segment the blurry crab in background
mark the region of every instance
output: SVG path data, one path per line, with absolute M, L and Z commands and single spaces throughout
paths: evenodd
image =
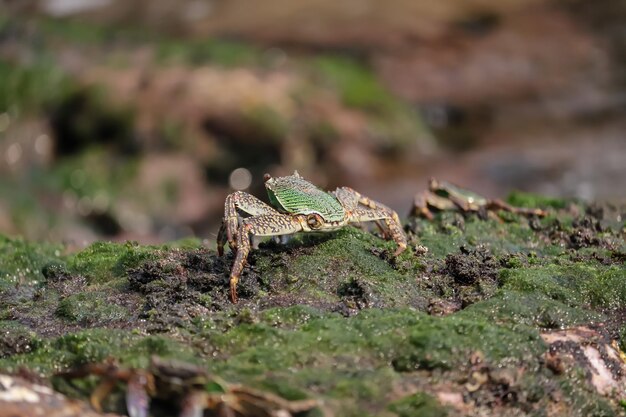
M 419 217 L 424 217 L 430 220 L 434 219 L 433 211 L 459 211 L 463 213 L 477 213 L 484 217 L 491 213 L 496 213 L 502 211 L 529 216 L 537 216 L 542 217 L 546 215 L 545 211 L 540 209 L 515 207 L 499 199 L 489 199 L 469 190 L 465 189 L 444 181 L 439 181 L 433 178 L 430 178 L 428 190 L 418 193 L 415 197 L 412 211 L 412 215 Z

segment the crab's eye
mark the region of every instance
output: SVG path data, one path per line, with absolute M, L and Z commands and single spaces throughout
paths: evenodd
M 308 226 L 312 229 L 316 229 L 321 227 L 322 223 L 322 221 L 321 217 L 317 214 L 311 214 L 307 216 L 307 222 Z

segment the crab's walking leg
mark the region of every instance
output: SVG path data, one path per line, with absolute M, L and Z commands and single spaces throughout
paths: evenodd
M 339 187 L 332 193 L 340 202 L 344 209 L 349 213 L 356 209 L 358 207 L 359 203 L 360 194 L 351 188 L 347 187 Z
M 228 242 L 232 250 L 236 250 L 237 246 L 237 234 L 239 223 L 239 212 L 245 213 L 251 216 L 277 214 L 278 212 L 268 205 L 257 198 L 247 193 L 241 191 L 237 191 L 227 196 L 225 203 L 225 207 L 223 220 L 217 236 L 217 247 L 219 256 L 223 255 L 224 244 Z
M 431 196 L 429 191 L 423 191 L 415 196 L 414 201 L 413 210 L 413 214 L 417 216 L 422 216 L 429 220 L 434 220 L 434 215 L 428 207 L 428 200 Z
M 101 413 L 102 412 L 102 408 L 101 404 L 103 399 L 113 390 L 117 383 L 116 379 L 110 378 L 105 378 L 105 379 L 98 384 L 98 385 L 90 395 L 90 403 L 95 410 Z
M 502 210 L 514 213 L 528 216 L 529 215 L 535 215 L 540 217 L 544 217 L 547 213 L 541 209 L 525 208 L 512 206 L 502 200 L 498 199 L 494 199 L 489 201 L 487 205 L 487 209 L 498 210 Z
M 221 256 L 224 254 L 224 246 L 227 241 L 226 224 L 223 220 L 222 222 L 217 235 L 217 247 L 218 255 Z
M 360 222 L 382 220 L 389 231 L 391 238 L 397 243 L 398 247 L 394 253 L 394 256 L 397 256 L 407 248 L 407 240 L 397 215 L 395 212 L 389 209 L 379 208 L 360 207 L 353 211 L 351 222 Z
M 98 412 L 102 412 L 102 408 L 101 404 L 103 399 L 114 389 L 118 381 L 128 381 L 131 377 L 128 371 L 119 369 L 115 361 L 108 361 L 103 364 L 89 364 L 85 365 L 80 368 L 64 372 L 58 373 L 55 375 L 68 379 L 83 378 L 90 375 L 98 375 L 103 377 L 102 380 L 90 395 L 90 402 L 93 408 Z
M 394 255 L 397 256 L 407 248 L 407 240 L 397 213 L 393 210 L 385 205 L 370 199 L 367 197 L 360 195 L 359 203 L 369 208 L 373 212 L 381 216 L 381 218 L 389 230 L 391 238 L 399 245 Z
M 231 271 L 230 280 L 230 292 L 233 303 L 237 303 L 237 296 L 236 287 L 251 245 L 250 240 L 250 236 L 273 236 L 296 233 L 302 230 L 302 226 L 301 222 L 306 222 L 304 216 L 294 216 L 279 213 L 272 209 L 273 214 L 268 214 L 256 216 L 244 219 L 237 233 L 237 254 Z
M 350 222 L 361 222 L 382 220 L 389 231 L 391 238 L 397 243 L 398 247 L 394 254 L 396 256 L 403 252 L 407 247 L 407 239 L 402 228 L 398 215 L 395 211 L 384 205 L 368 198 L 348 187 L 342 187 L 337 189 L 334 193 L 349 214 Z
M 209 404 L 209 399 L 210 395 L 204 391 L 194 390 L 183 397 L 181 401 L 181 411 L 177 417 L 202 417 L 204 413 L 205 408 L 208 408 Z
M 129 417 L 147 417 L 149 409 L 149 401 L 150 395 L 154 395 L 156 391 L 154 377 L 146 371 L 138 371 L 131 375 L 127 383 L 126 405 Z

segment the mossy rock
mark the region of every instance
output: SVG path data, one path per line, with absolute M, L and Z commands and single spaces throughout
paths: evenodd
M 268 240 L 251 252 L 239 285 L 240 303 L 234 306 L 228 299 L 228 278 L 233 259 L 230 254 L 221 258 L 195 240 L 156 246 L 99 242 L 77 253 L 65 254 L 65 248 L 2 238 L 0 244 L 4 284 L 0 289 L 0 330 L 9 335 L 0 352 L 0 370 L 11 373 L 24 366 L 50 378 L 54 372 L 113 357 L 124 367 L 148 367 L 151 354 L 194 363 L 225 380 L 272 392 L 292 400 L 316 397 L 335 415 L 358 416 L 451 415 L 464 414 L 440 398 L 461 398 L 466 409 L 489 415 L 539 416 L 548 407 L 563 406 L 561 415 L 587 416 L 621 415 L 618 399 L 603 397 L 593 389 L 583 364 L 574 364 L 564 372 L 549 361 L 545 334 L 570 328 L 598 328 L 624 348 L 625 332 L 621 313 L 626 306 L 626 270 L 619 254 L 624 244 L 619 231 L 552 212 L 553 218 L 534 224 L 520 216 L 505 222 L 467 217 L 462 224 L 445 223 L 444 215 L 432 222 L 414 220 L 409 228 L 409 249 L 394 259 L 395 244 L 353 227 L 327 234 L 297 236 L 283 246 Z M 71 384 L 53 378 L 55 388 L 73 396 L 86 397 L 97 386 L 94 378 Z M 589 246 L 574 248 L 564 244 L 563 236 L 582 229 L 592 234 Z M 118 400 L 105 403 L 110 411 L 124 412 Z M 431 249 L 427 255 L 414 253 L 418 243 Z M 12 277 L 28 268 L 29 273 L 17 281 Z M 476 375 L 486 378 L 476 386 Z
M 111 322 L 119 322 L 128 316 L 128 312 L 124 307 L 114 304 L 108 298 L 106 292 L 96 291 L 91 291 L 72 295 L 61 300 L 56 311 L 57 316 L 72 322 L 75 322 L 83 326 L 104 325 Z
M 425 393 L 420 392 L 406 397 L 394 402 L 389 405 L 389 409 L 398 415 L 398 417 L 411 417 L 415 416 L 430 417 L 445 417 L 449 415 L 447 410 L 440 405 L 436 399 Z

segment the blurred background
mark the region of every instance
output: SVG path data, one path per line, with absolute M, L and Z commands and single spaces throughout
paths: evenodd
M 346 184 L 396 209 L 402 217 L 408 213 L 415 194 L 426 188 L 428 176 L 449 180 L 491 197 L 501 197 L 515 189 L 543 194 L 622 202 L 626 193 L 626 2 L 622 0 L 298 0 L 0 0 L 0 233 L 58 241 L 79 247 L 97 239 L 126 240 L 153 243 L 192 236 L 213 240 L 220 221 L 225 196 L 237 188 L 265 198 L 262 174 L 285 175 L 295 170 L 325 189 Z

